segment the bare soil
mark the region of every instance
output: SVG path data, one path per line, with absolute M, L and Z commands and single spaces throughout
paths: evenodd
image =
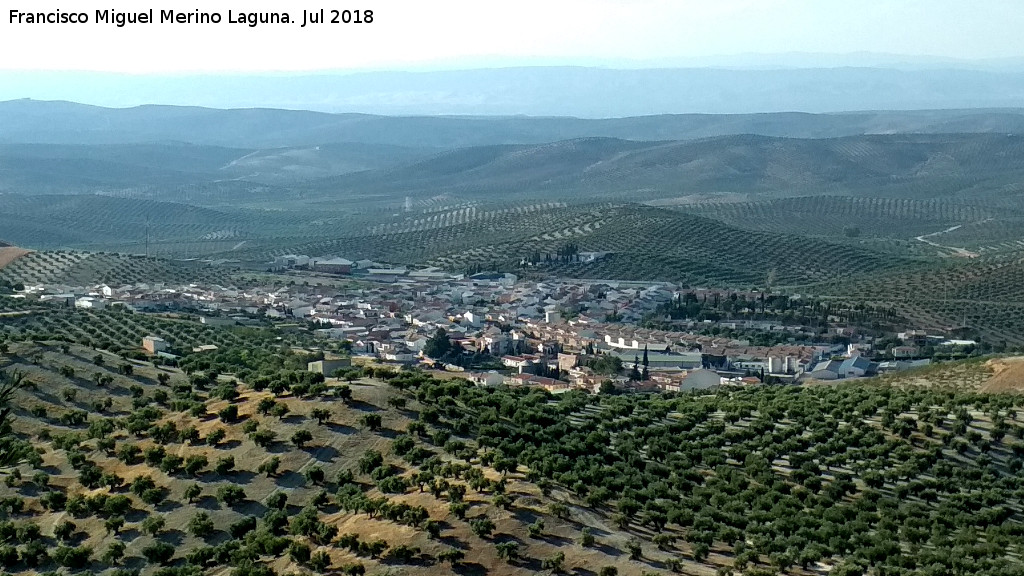
M 985 365 L 993 371 L 993 376 L 982 385 L 980 391 L 990 393 L 1017 393 L 1024 392 L 1024 356 L 1011 357 L 994 359 L 987 361 Z
M 0 269 L 2 269 L 17 259 L 31 252 L 31 251 L 16 247 L 10 246 L 0 247 Z

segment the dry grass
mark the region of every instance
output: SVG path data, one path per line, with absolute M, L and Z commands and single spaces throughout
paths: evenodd
M 1024 392 L 1024 356 L 1009 357 L 993 359 L 986 362 L 985 366 L 992 371 L 993 375 L 980 388 L 980 392 L 1001 393 L 1019 393 Z
M 866 385 L 877 385 L 894 386 L 902 388 L 914 388 L 937 389 L 964 392 L 999 393 L 1024 393 L 1024 356 L 1012 356 L 1014 357 L 978 358 L 934 364 L 924 367 L 863 380 Z M 845 380 L 831 381 L 809 380 L 804 384 L 810 386 L 835 385 L 850 381 Z
M 13 262 L 17 259 L 30 253 L 31 251 L 16 247 L 10 246 L 0 247 L 0 269 L 2 269 Z

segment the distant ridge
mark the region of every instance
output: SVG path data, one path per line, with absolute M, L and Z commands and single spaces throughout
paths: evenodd
M 588 137 L 602 137 L 645 141 L 684 140 L 741 134 L 795 138 L 828 138 L 874 134 L 915 133 L 1024 133 L 1024 108 L 883 111 L 816 114 L 793 112 L 742 114 L 676 114 L 597 119 L 527 116 L 381 116 L 349 113 L 341 114 L 264 108 L 226 109 L 148 105 L 130 108 L 106 108 L 61 101 L 22 100 L 0 101 L 0 144 L 100 144 L 175 143 L 240 148 L 270 148 L 340 143 L 383 145 L 410 148 L 450 149 L 499 144 L 534 144 Z
M 271 198 L 293 202 L 292 209 L 307 203 L 349 201 L 376 203 L 379 208 L 404 205 L 406 197 L 423 202 L 441 192 L 465 201 L 497 201 L 557 198 L 576 201 L 632 199 L 670 205 L 691 194 L 720 199 L 723 194 L 745 197 L 829 195 L 959 199 L 965 201 L 1019 197 L 1024 173 L 1024 135 L 1005 133 L 911 134 L 878 134 L 825 138 L 803 138 L 742 134 L 693 139 L 644 141 L 605 137 L 585 137 L 534 144 L 495 144 L 449 149 L 401 149 L 371 144 L 323 145 L 278 149 L 234 149 L 195 145 L 64 145 L 0 144 L 0 192 L 9 192 L 0 211 L 0 231 L 16 242 L 36 245 L 47 236 L 54 242 L 76 244 L 72 236 L 86 230 L 125 233 L 127 222 L 114 222 L 92 229 L 108 217 L 101 205 L 125 211 L 138 235 L 148 215 L 160 214 L 168 221 L 214 224 L 211 234 L 235 234 L 249 222 L 273 217 L 263 213 L 237 214 L 233 204 Z M 141 204 L 129 207 L 117 198 L 174 203 L 161 209 Z M 100 211 L 85 225 L 78 221 L 86 204 Z M 182 206 L 198 204 L 217 209 L 217 215 L 193 208 L 182 213 Z M 78 195 L 62 199 L 31 200 L 35 194 Z M 27 226 L 37 230 L 26 237 Z
M 711 67 L 602 68 L 579 66 L 526 66 L 433 71 L 324 72 L 292 74 L 170 75 L 124 75 L 89 72 L 0 71 L 0 99 L 18 98 L 67 99 L 106 105 L 129 106 L 152 103 L 237 108 L 259 107 L 398 115 L 515 115 L 608 118 L 645 115 L 689 113 L 727 114 L 796 111 L 819 113 L 855 110 L 895 110 L 1017 107 L 1024 96 L 1024 72 L 1013 64 L 995 69 L 973 69 L 964 62 L 947 62 L 925 69 L 875 58 L 874 62 L 850 60 L 814 67 L 787 68 L 760 66 L 755 68 Z
M 306 190 L 317 190 L 325 197 L 353 197 L 368 193 L 417 198 L 427 197 L 437 190 L 473 199 L 519 198 L 604 199 L 655 200 L 691 195 L 740 194 L 750 199 L 758 196 L 835 195 L 978 199 L 993 193 L 1004 197 L 1017 194 L 1024 169 L 1024 137 L 993 134 L 917 134 L 869 135 L 822 139 L 800 139 L 743 134 L 691 140 L 643 142 L 604 138 L 577 139 L 530 146 L 492 146 L 455 150 L 401 168 L 355 173 L 307 183 Z

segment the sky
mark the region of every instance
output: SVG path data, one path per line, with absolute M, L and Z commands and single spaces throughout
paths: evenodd
M 1018 0 L 519 0 L 510 3 L 487 0 L 365 0 L 357 3 L 322 0 L 73 0 L 5 0 L 0 18 L 0 70 L 72 70 L 146 74 L 431 69 L 543 64 L 637 67 L 699 61 L 716 56 L 746 54 L 875 52 L 973 60 L 1023 57 L 1024 53 L 1024 13 Z M 101 24 L 11 24 L 9 12 L 83 11 L 94 21 L 95 9 L 140 10 L 193 10 L 198 6 L 208 12 L 220 12 L 225 20 L 219 25 L 150 24 L 119 27 Z M 251 12 L 285 11 L 301 23 L 302 12 L 346 6 L 374 10 L 373 24 L 265 25 L 227 24 L 228 10 Z

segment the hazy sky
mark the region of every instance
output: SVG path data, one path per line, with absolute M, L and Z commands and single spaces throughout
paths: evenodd
M 825 53 L 873 52 L 975 59 L 1024 56 L 1024 5 L 1018 0 L 519 0 L 510 3 L 487 0 L 365 0 L 358 2 L 267 0 L 81 0 L 57 2 L 46 0 L 5 0 L 0 19 L 0 68 L 28 70 L 96 70 L 135 73 L 238 71 L 294 71 L 391 68 L 453 67 L 526 64 L 639 65 L 730 54 L 802 52 Z M 285 10 L 301 21 L 302 11 L 347 6 L 373 9 L 375 21 L 369 25 L 270 26 L 149 24 L 122 28 L 94 23 L 82 25 L 11 25 L 9 9 L 35 12 L 59 9 L 87 12 L 92 21 L 96 9 L 142 10 L 152 7 L 158 15 L 161 9 L 218 11 L 224 15 L 242 5 L 247 12 Z

